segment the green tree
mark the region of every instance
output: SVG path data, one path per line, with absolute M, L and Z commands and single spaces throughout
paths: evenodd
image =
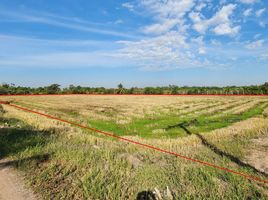
M 125 92 L 125 90 L 122 84 L 120 83 L 118 86 L 117 93 L 120 94 L 124 94 Z
M 51 85 L 46 87 L 46 90 L 47 94 L 56 94 L 60 93 L 61 89 L 60 90 L 60 85 L 58 84 L 53 84 Z
M 0 85 L 0 94 L 10 94 L 9 87 L 9 85 L 5 83 L 1 84 L 3 85 Z
M 169 85 L 170 94 L 178 94 L 178 86 L 174 85 Z

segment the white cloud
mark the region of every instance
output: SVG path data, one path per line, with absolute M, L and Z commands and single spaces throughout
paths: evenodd
M 220 35 L 234 35 L 238 33 L 241 27 L 237 26 L 233 26 L 233 24 L 230 18 L 236 8 L 236 4 L 229 4 L 224 6 L 214 15 L 214 16 L 209 19 L 204 19 L 204 17 L 202 17 L 200 13 L 194 12 L 189 15 L 194 24 L 193 23 L 193 28 L 198 32 L 202 34 L 203 34 L 209 29 L 214 26 L 213 30 L 215 34 Z
M 123 41 L 119 43 L 125 45 L 125 47 L 119 51 L 117 56 L 129 59 L 137 65 L 144 70 L 169 70 L 187 68 L 222 68 L 223 66 L 220 62 L 216 60 L 216 56 L 213 55 L 217 52 L 211 51 L 207 51 L 209 50 L 206 46 L 203 36 L 197 37 L 187 41 L 187 37 L 178 32 L 172 31 L 163 35 L 135 42 Z
M 200 47 L 198 53 L 199 51 L 199 54 L 203 55 L 201 54 L 206 54 L 206 49 L 204 47 Z
M 143 27 L 143 32 L 149 34 L 160 34 L 165 33 L 171 30 L 176 26 L 178 31 L 179 30 L 183 31 L 185 29 L 184 22 L 184 17 L 188 11 L 189 12 L 192 9 L 194 5 L 194 1 L 192 0 L 179 0 L 181 1 L 173 0 L 164 1 L 158 0 L 145 0 L 140 2 L 140 6 L 144 7 L 148 13 L 150 13 L 155 16 L 153 18 L 155 19 L 156 23 L 153 24 L 148 26 Z
M 203 36 L 198 36 L 200 37 L 192 38 L 191 41 L 193 44 L 193 45 L 196 44 L 198 45 L 198 54 L 202 55 L 206 54 L 206 49 L 205 45 L 204 38 Z
M 209 42 L 213 45 L 216 46 L 220 46 L 221 44 L 221 42 L 215 39 L 213 39 Z
M 145 7 L 149 12 L 156 14 L 158 18 L 162 19 L 171 18 L 179 18 L 183 17 L 186 13 L 187 12 L 191 10 L 194 5 L 194 0 L 179 0 L 181 1 L 175 0 L 169 0 L 165 1 L 159 0 L 143 0 L 142 2 L 141 0 L 141 5 Z
M 123 20 L 119 19 L 115 21 L 114 24 L 123 24 L 125 22 Z
M 189 14 L 189 18 L 195 23 L 201 22 L 201 16 L 199 15 L 202 15 L 198 12 L 192 12 Z
M 151 35 L 151 38 L 149 38 L 133 42 L 134 41 L 123 41 L 119 43 L 126 46 L 118 52 L 117 56 L 130 59 L 143 69 L 152 70 L 163 70 L 179 68 L 204 67 L 222 67 L 224 62 L 228 65 L 228 62 L 222 60 L 226 59 L 217 54 L 219 49 L 223 49 L 223 45 L 218 41 L 216 39 L 207 44 L 205 40 L 206 36 L 205 34 L 208 30 L 216 35 L 227 35 L 232 36 L 237 34 L 240 30 L 240 26 L 236 25 L 232 17 L 237 5 L 235 4 L 227 4 L 222 1 L 219 9 L 213 14 L 213 12 L 217 7 L 213 6 L 205 9 L 212 11 L 212 17 L 208 18 L 204 17 L 205 12 L 201 11 L 205 8 L 205 6 L 213 5 L 210 0 L 200 1 L 195 5 L 198 1 L 192 0 L 139 0 L 136 8 L 145 8 L 145 12 L 144 16 L 151 16 L 155 23 L 141 28 L 144 33 Z M 202 36 L 193 37 L 190 28 L 194 29 L 198 32 L 202 34 Z M 231 62 L 233 55 L 228 55 Z M 217 49 L 214 53 L 213 49 Z M 253 11 L 247 11 L 248 13 Z
M 194 54 L 190 52 L 189 46 L 186 42 L 186 38 L 182 35 L 177 32 L 169 32 L 167 34 L 149 39 L 139 41 L 135 42 L 123 41 L 119 43 L 126 45 L 124 46 L 126 47 L 119 51 L 118 56 L 128 58 L 135 61 L 139 65 L 144 69 L 149 70 L 163 70 L 179 68 L 195 67 L 199 66 Z
M 262 28 L 265 28 L 267 24 L 266 22 L 262 21 L 260 21 L 259 24 Z
M 264 42 L 264 40 L 256 40 L 258 41 L 254 41 L 249 43 L 245 46 L 247 49 L 254 50 L 259 48 L 263 46 Z
M 198 36 L 200 37 L 192 38 L 191 40 L 192 42 L 197 44 L 201 46 L 202 45 L 204 45 L 204 37 L 202 36 Z
M 13 38 L 0 37 L 0 50 L 1 56 L 0 66 L 31 66 L 52 67 L 60 66 L 64 67 L 117 66 L 126 66 L 130 65 L 137 66 L 146 70 L 167 70 L 181 68 L 197 68 L 195 67 L 215 68 L 223 66 L 223 64 L 234 61 L 240 62 L 242 57 L 250 58 L 265 52 L 264 41 L 257 37 L 251 42 L 242 42 L 238 40 L 229 45 L 225 40 L 233 40 L 234 38 L 225 38 L 222 42 L 220 35 L 224 35 L 233 36 L 239 33 L 241 28 L 238 23 L 242 23 L 243 19 L 248 16 L 262 16 L 266 9 L 261 9 L 256 12 L 253 9 L 253 5 L 247 5 L 248 9 L 244 8 L 246 5 L 235 4 L 228 0 L 220 0 L 217 5 L 214 0 L 134 0 L 123 4 L 121 6 L 139 15 L 139 17 L 150 17 L 152 23 L 143 25 L 138 29 L 149 35 L 147 38 L 136 36 L 135 32 L 131 34 L 115 30 L 110 30 L 111 27 L 119 27 L 114 24 L 122 24 L 123 20 L 110 21 L 108 27 L 104 24 L 90 23 L 80 19 L 34 13 L 24 14 L 13 12 L 11 18 L 21 22 L 29 22 L 87 32 L 120 37 L 130 41 L 122 41 L 115 44 L 112 40 L 108 42 L 99 43 L 99 41 L 82 40 L 74 41 L 70 40 L 62 41 L 49 41 L 30 38 L 27 39 Z M 244 3 L 255 3 L 255 0 L 234 0 Z M 262 18 L 258 18 L 260 26 L 266 25 Z M 16 53 L 9 57 L 11 48 Z M 13 41 L 12 46 L 8 44 L 7 40 Z M 234 13 L 239 6 L 239 14 Z M 256 49 L 259 51 L 249 51 L 244 48 L 252 50 Z M 3 54 L 6 50 L 9 47 L 8 53 Z M 29 48 L 33 52 L 26 52 Z M 27 48 L 21 48 L 24 44 Z
M 34 13 L 28 14 L 5 11 L 1 11 L 1 14 L 5 16 L 6 17 L 13 19 L 19 22 L 28 22 L 40 24 L 44 24 L 57 27 L 60 27 L 73 30 L 87 32 L 95 33 L 99 34 L 106 35 L 121 37 L 132 39 L 136 39 L 140 38 L 136 35 L 135 35 L 128 33 L 124 33 L 119 31 L 111 30 L 106 29 L 104 24 L 99 24 L 96 27 L 97 23 L 87 23 L 83 20 L 82 20 L 75 18 L 64 17 L 48 14 L 50 13 L 38 13 L 40 14 Z
M 261 54 L 259 58 L 261 60 L 268 60 L 268 53 L 263 53 L 265 54 Z
M 123 3 L 122 6 L 122 7 L 126 8 L 131 11 L 134 11 L 135 6 L 131 3 L 129 2 L 125 2 L 127 3 Z
M 20 46 L 29 45 L 35 45 L 35 48 L 39 46 L 53 46 L 54 49 L 56 47 L 54 46 L 62 47 L 66 48 L 66 46 L 70 46 L 73 47 L 77 46 L 80 48 L 82 48 L 84 46 L 89 46 L 87 47 L 94 46 L 99 46 L 103 45 L 105 46 L 109 46 L 110 43 L 109 42 L 94 40 L 58 40 L 46 39 L 42 39 L 31 37 L 27 37 L 11 35 L 4 35 L 0 34 L 0 43 L 2 44 L 6 42 L 8 44 L 12 44 L 10 43 L 16 44 Z
M 35 53 L 36 51 L 40 52 L 41 50 L 44 51 L 42 52 L 47 51 L 51 52 L 52 50 L 54 51 L 65 50 L 67 51 L 71 49 L 74 50 L 74 49 L 85 50 L 97 50 L 101 48 L 111 49 L 115 48 L 115 46 L 114 42 L 110 41 L 96 40 L 89 40 L 77 39 L 79 40 L 71 39 L 57 39 L 59 40 L 53 39 L 45 39 L 33 37 L 29 37 L 12 35 L 1 35 L 0 33 L 0 44 L 1 42 L 0 50 L 0 54 L 6 53 L 4 52 L 8 50 L 8 46 L 11 50 L 15 50 L 11 48 L 15 48 L 16 50 L 23 49 L 24 53 L 26 48 L 27 49 L 32 50 L 31 54 Z
M 174 27 L 178 22 L 178 20 L 174 19 L 170 20 L 166 20 L 160 24 L 161 23 L 152 24 L 154 25 L 147 26 L 143 28 L 143 32 L 147 34 L 160 34 L 165 33 Z
M 123 58 L 119 59 L 115 58 L 112 54 L 103 53 L 99 52 L 58 52 L 56 53 L 40 54 L 36 55 L 26 56 L 18 56 L 14 57 L 14 56 L 10 57 L 2 58 L 0 62 L 0 67 L 27 67 L 32 68 L 30 67 L 49 68 L 70 68 L 93 67 L 123 67 L 130 63 Z
M 121 41 L 118 43 L 126 45 L 126 49 L 125 47 L 121 52 L 127 54 L 125 55 L 137 56 L 137 58 L 145 57 L 150 56 L 148 57 L 154 56 L 152 57 L 157 56 L 162 55 L 160 56 L 165 56 L 165 52 L 169 51 L 170 52 L 174 50 L 184 49 L 188 49 L 188 45 L 186 42 L 186 37 L 182 35 L 177 32 L 170 32 L 166 34 L 161 36 L 155 37 L 134 42 L 130 41 Z
M 200 11 L 207 6 L 207 4 L 203 2 L 202 2 L 198 4 L 195 8 L 196 11 Z
M 239 0 L 241 3 L 250 4 L 256 3 L 260 1 L 258 0 Z
M 249 8 L 247 9 L 243 12 L 243 14 L 246 18 L 247 17 L 251 15 L 252 13 L 252 8 Z
M 221 35 L 235 35 L 239 32 L 240 28 L 240 26 L 237 26 L 231 27 L 229 23 L 224 23 L 226 24 L 221 24 L 215 27 L 213 31 L 216 33 L 214 34 Z
M 117 61 L 111 54 L 120 46 L 110 41 L 84 40 L 73 40 L 69 39 L 61 40 L 56 40 L 35 38 L 18 36 L 8 35 L 0 35 L 0 44 L 1 42 L 0 51 L 1 58 L 0 63 L 0 67 L 43 67 L 53 68 L 86 67 L 95 67 L 102 66 L 100 67 L 113 66 L 121 66 L 124 61 L 124 57 Z M 105 49 L 105 52 L 102 50 Z
M 261 15 L 265 12 L 266 8 L 262 8 L 264 9 L 260 9 L 256 11 L 256 15 L 257 17 L 261 17 Z

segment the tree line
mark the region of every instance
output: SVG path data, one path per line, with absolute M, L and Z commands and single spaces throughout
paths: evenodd
M 5 83 L 0 85 L 0 95 L 11 94 L 73 94 L 190 94 L 208 94 L 235 95 L 241 95 L 245 94 L 252 95 L 257 95 L 268 94 L 268 82 L 261 85 L 241 86 L 210 87 L 190 86 L 184 86 L 180 87 L 175 85 L 171 85 L 162 87 L 143 87 L 145 88 L 136 87 L 126 88 L 120 83 L 117 88 L 92 87 L 87 87 L 71 85 L 68 87 L 62 87 L 58 84 L 52 84 L 48 86 L 42 87 L 27 87 L 17 86 L 14 84 L 7 84 Z

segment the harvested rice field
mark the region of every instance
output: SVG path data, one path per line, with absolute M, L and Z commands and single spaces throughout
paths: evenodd
M 150 149 L 144 148 L 91 131 L 82 129 L 74 126 L 17 109 L 8 105 L 2 105 L 0 111 L 0 157 L 9 159 L 13 161 L 12 166 L 23 172 L 27 178 L 27 182 L 39 196 L 45 199 L 190 199 L 268 199 L 268 184 L 248 179 L 244 177 Z M 268 180 L 268 117 L 268 97 L 253 96 L 136 96 L 120 95 L 116 96 L 102 95 L 69 95 L 57 96 L 1 96 L 0 100 L 29 109 L 103 131 L 195 159 L 207 162 L 264 180 Z M 33 173 L 35 176 L 26 176 Z

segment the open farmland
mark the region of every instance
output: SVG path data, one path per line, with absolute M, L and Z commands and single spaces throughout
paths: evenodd
M 0 156 L 14 160 L 14 165 L 27 174 L 33 173 L 37 175 L 29 177 L 28 183 L 45 198 L 67 199 L 141 199 L 145 195 L 150 196 L 154 199 L 191 199 L 195 198 L 204 199 L 268 199 L 268 189 L 267 184 L 258 183 L 239 176 L 184 160 L 179 158 L 136 146 L 109 138 L 100 134 L 79 129 L 75 127 L 16 109 L 3 104 L 4 111 L 1 115 Z M 208 162 L 267 180 L 268 166 L 267 162 L 268 142 L 268 97 L 214 96 L 95 96 L 76 95 L 68 96 L 23 96 L 1 97 L 1 100 L 10 101 L 14 104 L 41 112 L 141 142 L 197 159 Z

